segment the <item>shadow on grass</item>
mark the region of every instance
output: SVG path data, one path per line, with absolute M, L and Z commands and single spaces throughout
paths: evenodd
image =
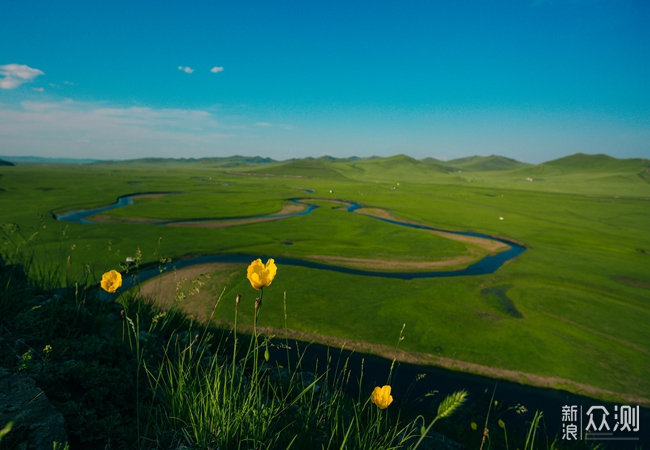
M 485 296 L 485 299 L 488 304 L 500 312 L 514 318 L 523 318 L 522 314 L 516 307 L 513 301 L 507 296 L 507 292 L 511 285 L 501 285 L 499 286 L 494 286 L 485 288 L 481 290 L 481 294 Z

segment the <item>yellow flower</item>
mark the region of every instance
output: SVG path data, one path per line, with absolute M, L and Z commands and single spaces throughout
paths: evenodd
M 265 266 L 259 258 L 258 258 L 249 265 L 247 271 L 247 277 L 254 289 L 261 289 L 270 285 L 276 274 L 277 268 L 272 258 L 269 258 Z
M 393 401 L 393 397 L 390 395 L 391 391 L 391 385 L 386 385 L 382 387 L 375 387 L 371 395 L 371 401 L 377 406 L 381 409 L 387 408 Z
M 115 270 L 111 270 L 111 271 L 104 273 L 102 277 L 101 284 L 102 289 L 110 293 L 114 293 L 122 284 L 122 277 L 120 273 Z

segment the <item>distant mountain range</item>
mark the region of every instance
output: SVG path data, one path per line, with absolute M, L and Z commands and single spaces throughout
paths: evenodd
M 145 158 L 109 161 L 90 159 L 37 157 L 33 156 L 0 156 L 0 165 L 29 164 L 92 164 L 96 165 L 133 164 L 172 164 L 185 163 L 217 168 L 238 168 L 247 167 L 272 174 L 300 174 L 306 176 L 326 169 L 331 175 L 335 173 L 341 174 L 382 171 L 385 175 L 411 173 L 418 176 L 433 173 L 446 173 L 520 170 L 524 173 L 537 174 L 557 174 L 568 171 L 637 171 L 647 175 L 650 165 L 650 160 L 641 158 L 618 159 L 604 154 L 590 154 L 578 153 L 535 165 L 498 155 L 482 156 L 477 155 L 446 161 L 430 158 L 416 159 L 403 154 L 386 157 L 356 157 L 340 158 L 327 155 L 316 158 L 297 158 L 281 161 L 266 157 L 256 156 L 252 157 L 238 155 L 227 157 L 181 158 Z
M 102 161 L 95 161 L 92 163 L 97 165 L 104 164 L 121 164 L 119 165 L 128 164 L 138 165 L 141 164 L 159 164 L 157 165 L 182 163 L 193 164 L 198 164 L 209 167 L 222 168 L 231 168 L 264 164 L 277 161 L 270 158 L 257 156 L 251 157 L 236 155 L 235 156 L 225 157 L 182 158 L 157 158 L 153 157 L 128 160 Z
M 12 165 L 17 164 L 83 164 L 99 161 L 95 159 L 85 158 L 68 158 L 50 157 L 28 156 L 0 156 L 0 158 L 6 162 L 12 163 Z

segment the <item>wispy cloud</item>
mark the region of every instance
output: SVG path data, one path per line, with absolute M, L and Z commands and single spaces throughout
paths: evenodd
M 179 156 L 180 152 L 209 153 L 211 149 L 218 148 L 224 140 L 232 137 L 231 128 L 223 125 L 218 121 L 213 111 L 195 109 L 128 107 L 96 102 L 65 101 L 44 102 L 24 101 L 16 108 L 0 104 L 0 147 L 12 148 L 21 154 L 32 154 L 41 155 L 45 148 L 48 153 L 111 159 L 133 158 L 135 148 L 139 156 Z
M 216 73 L 223 72 L 224 68 L 221 66 L 215 66 L 210 69 L 211 74 L 212 73 Z
M 266 128 L 270 128 L 289 131 L 294 129 L 294 126 L 289 124 L 283 123 L 273 123 L 264 121 L 260 121 L 255 123 L 255 126 L 260 127 Z
M 178 70 L 182 71 L 188 74 L 190 74 L 194 72 L 194 71 L 195 70 L 188 66 L 178 66 Z
M 64 86 L 70 86 L 68 87 L 75 86 L 76 86 L 76 83 L 69 81 L 63 81 L 62 85 L 60 84 L 50 82 L 48 84 L 51 88 L 60 89 Z
M 25 83 L 30 81 L 40 75 L 45 74 L 41 70 L 29 67 L 30 66 L 19 64 L 9 64 L 0 66 L 0 74 L 3 78 L 0 79 L 0 89 L 14 89 Z

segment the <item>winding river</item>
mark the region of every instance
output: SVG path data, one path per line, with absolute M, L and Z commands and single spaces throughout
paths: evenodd
M 274 257 L 278 263 L 285 265 L 291 265 L 323 270 L 327 270 L 350 274 L 365 276 L 405 279 L 480 275 L 493 273 L 507 262 L 515 258 L 525 251 L 525 247 L 517 243 L 506 239 L 473 232 L 454 231 L 372 215 L 364 215 L 371 218 L 399 226 L 463 236 L 475 237 L 498 242 L 507 245 L 507 249 L 495 254 L 488 254 L 482 259 L 462 269 L 446 271 L 427 271 L 385 272 L 359 269 L 287 257 Z M 202 222 L 209 223 L 242 220 L 279 220 L 290 217 L 303 216 L 309 214 L 319 207 L 303 199 L 288 199 L 293 203 L 305 207 L 301 211 L 258 216 L 219 218 L 205 218 L 152 221 L 124 221 L 118 223 L 145 224 L 163 226 L 172 226 L 176 224 L 198 224 Z M 119 197 L 115 203 L 106 206 L 90 209 L 70 211 L 56 216 L 57 220 L 62 221 L 83 224 L 97 224 L 102 222 L 92 221 L 90 217 L 103 212 L 133 204 L 135 198 L 146 195 L 172 193 L 133 194 Z M 202 256 L 175 262 L 168 269 L 185 267 L 193 265 L 214 262 L 223 262 L 246 263 L 253 259 L 263 255 L 237 254 L 202 255 Z M 353 212 L 364 208 L 360 203 L 343 201 L 348 212 Z M 141 273 L 141 279 L 148 278 L 146 273 Z
M 491 240 L 508 245 L 507 249 L 495 254 L 488 254 L 482 259 L 462 269 L 443 271 L 425 271 L 385 272 L 359 269 L 304 260 L 296 258 L 271 256 L 280 264 L 298 266 L 364 276 L 404 279 L 448 277 L 492 274 L 508 261 L 512 260 L 525 251 L 524 246 L 509 240 L 475 232 L 447 230 L 426 225 L 402 221 L 394 219 L 365 214 L 364 216 L 399 226 Z M 120 224 L 145 224 L 161 226 L 207 223 L 243 220 L 255 221 L 264 220 L 277 220 L 309 214 L 320 206 L 311 204 L 305 199 L 293 198 L 288 201 L 304 207 L 301 211 L 258 216 L 219 218 L 205 218 L 152 221 L 121 221 Z M 147 195 L 172 194 L 171 193 L 133 194 L 119 197 L 114 204 L 97 208 L 71 211 L 57 215 L 56 220 L 82 224 L 91 224 L 106 223 L 90 220 L 91 216 L 113 209 L 131 205 L 137 197 Z M 258 257 L 268 258 L 266 255 L 234 254 L 212 254 L 176 261 L 164 269 L 177 269 L 199 264 L 218 262 L 247 263 Z M 340 201 L 346 205 L 346 210 L 352 213 L 365 207 L 357 202 Z M 140 275 L 140 282 L 161 273 L 157 267 L 151 270 L 151 275 L 144 270 Z

